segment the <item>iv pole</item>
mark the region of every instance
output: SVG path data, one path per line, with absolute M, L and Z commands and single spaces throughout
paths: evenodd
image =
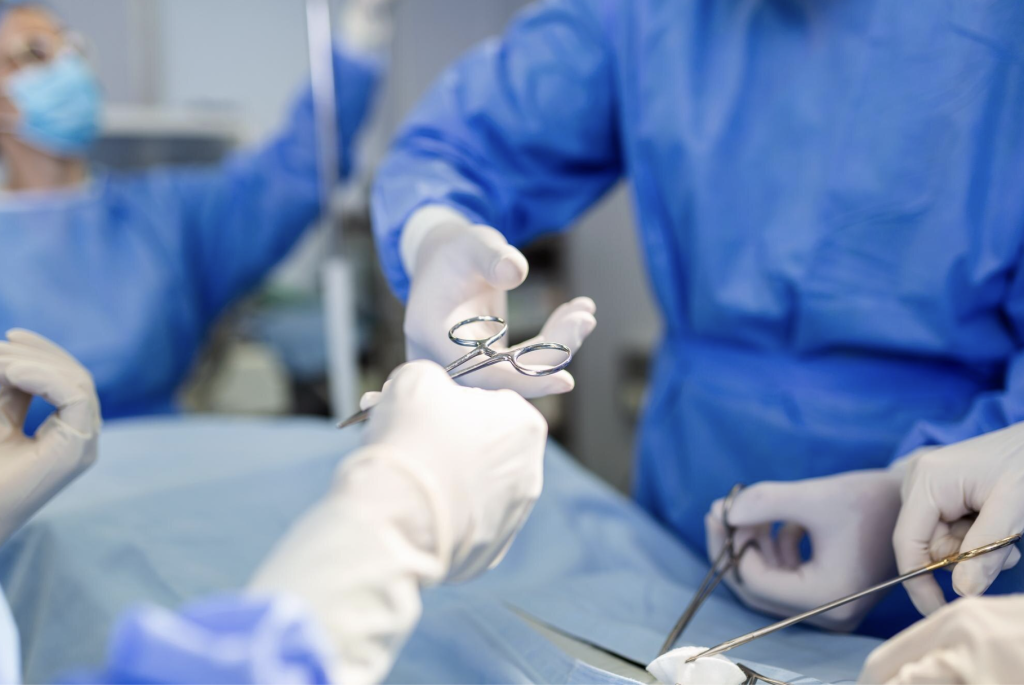
M 329 0 L 306 0 L 306 18 L 310 68 L 317 142 L 321 213 L 318 230 L 325 233 L 326 255 L 321 274 L 327 353 L 327 374 L 332 412 L 335 418 L 346 417 L 358 410 L 358 332 L 353 270 L 350 260 L 343 252 L 341 219 L 336 214 L 332 200 L 339 181 L 337 109 L 333 55 L 331 14 Z

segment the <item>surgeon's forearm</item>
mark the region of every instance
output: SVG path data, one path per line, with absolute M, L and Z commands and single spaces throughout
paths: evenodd
M 445 572 L 433 548 L 433 535 L 428 527 L 431 519 L 427 498 L 400 471 L 374 458 L 372 446 L 351 457 L 360 463 L 342 470 L 332 491 L 290 530 L 255 575 L 249 589 L 258 593 L 284 592 L 303 598 L 330 638 L 335 656 L 333 677 L 343 683 L 376 683 L 385 677 L 410 632 L 414 629 L 421 613 L 420 588 L 439 581 Z

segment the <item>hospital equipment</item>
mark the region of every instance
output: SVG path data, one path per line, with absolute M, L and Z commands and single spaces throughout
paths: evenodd
M 495 350 L 491 346 L 508 334 L 508 326 L 504 319 L 491 315 L 482 315 L 466 319 L 455 324 L 448 332 L 448 338 L 457 345 L 474 349 L 443 368 L 453 380 L 499 363 L 508 362 L 519 374 L 530 377 L 540 377 L 554 374 L 566 368 L 572 360 L 572 351 L 566 346 L 559 343 L 543 341 L 504 351 Z M 457 335 L 460 330 L 479 324 L 496 324 L 500 327 L 495 333 L 481 337 L 465 337 Z M 338 424 L 338 429 L 369 420 L 371 408 L 366 408 Z M 528 356 L 537 357 L 537 353 L 547 354 L 542 351 L 553 351 L 561 358 L 554 362 L 537 359 L 536 363 L 532 363 Z M 466 367 L 462 366 L 482 355 L 486 359 Z M 472 336 L 467 331 L 463 336 Z
M 420 272 L 410 275 L 398 247 L 411 217 L 425 205 L 445 205 L 473 224 L 495 227 L 515 246 L 571 226 L 627 173 L 653 291 L 664 317 L 664 338 L 652 370 L 633 483 L 636 500 L 698 551 L 705 548 L 703 517 L 713 499 L 737 482 L 785 481 L 884 466 L 922 444 L 947 444 L 1024 419 L 1024 360 L 1019 343 L 1024 324 L 1024 274 L 1018 257 L 1024 241 L 1024 141 L 1018 132 L 1024 92 L 1006 78 L 1024 47 L 1024 5 L 949 4 L 938 8 L 927 0 L 816 5 L 780 3 L 554 0 L 525 8 L 501 37 L 482 43 L 452 65 L 409 116 L 376 177 L 373 206 L 379 256 L 392 289 L 403 299 L 428 285 Z M 891 594 L 866 618 L 865 630 L 889 634 L 917 617 L 901 591 Z M 596 268 L 614 279 L 614 254 Z
M 852 595 L 836 600 L 816 608 L 722 643 L 688 659 L 688 662 L 703 657 L 717 655 L 803 621 L 818 614 L 826 612 L 863 597 L 899 584 L 922 575 L 960 563 L 1014 544 L 1021 539 L 1022 535 L 1018 533 L 995 542 L 966 551 L 956 553 Z
M 320 264 L 330 407 L 336 417 L 344 417 L 358 408 L 359 350 L 356 288 L 351 258 L 344 250 L 342 219 L 333 202 L 339 179 L 338 164 L 339 155 L 352 154 L 338 149 L 342 145 L 349 146 L 353 142 L 340 140 L 336 124 L 340 97 L 347 93 L 349 85 L 336 80 L 331 31 L 331 7 L 328 0 L 306 0 L 306 25 L 317 155 L 318 192 L 321 212 L 315 230 L 325 235 L 325 253 Z
M 747 685 L 752 685 L 762 683 L 777 686 L 782 686 L 790 682 L 774 679 L 755 671 L 748 666 L 742 663 L 736 663 L 736 665 L 743 673 L 746 679 L 743 683 Z
M 748 548 L 756 543 L 751 538 L 738 551 L 735 547 L 735 528 L 729 524 L 728 516 L 736 497 L 743 489 L 743 484 L 735 484 L 725 499 L 722 514 L 722 520 L 727 532 L 725 544 L 689 603 L 670 633 L 659 651 L 659 655 L 665 654 L 672 649 L 679 637 L 685 630 L 702 604 L 707 600 L 725 577 L 735 569 L 738 577 L 738 563 Z

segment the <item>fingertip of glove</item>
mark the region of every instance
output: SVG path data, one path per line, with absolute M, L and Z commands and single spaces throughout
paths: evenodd
M 593 313 L 586 312 L 580 314 L 580 318 L 579 331 L 581 339 L 590 335 L 596 327 L 597 323 L 596 319 Z
M 1002 570 L 1005 571 L 1015 567 L 1020 561 L 1022 556 L 1020 551 L 1017 547 L 1012 547 L 1008 556 L 1002 566 Z
M 528 264 L 525 258 L 517 249 L 511 247 L 497 258 L 490 271 L 490 281 L 493 286 L 506 290 L 510 290 L 517 287 L 525 281 L 529 270 Z
M 570 300 L 569 304 L 573 309 L 590 313 L 591 315 L 596 314 L 596 303 L 592 298 L 585 296 L 579 296 Z
M 382 392 L 371 391 L 363 394 L 359 403 L 360 410 L 365 410 L 374 406 L 379 402 Z
M 954 591 L 962 597 L 974 597 L 982 595 L 989 587 L 1002 566 L 1002 560 L 997 560 L 995 564 L 991 561 L 987 561 L 977 558 L 962 562 L 955 567 L 952 574 L 952 583 Z
M 575 387 L 575 380 L 573 376 L 567 372 L 563 372 L 558 375 L 557 384 L 556 382 L 554 393 L 559 394 L 571 392 Z
M 575 379 L 570 373 L 563 371 L 554 375 L 547 377 L 548 383 L 542 386 L 537 386 L 537 393 L 522 393 L 523 397 L 530 398 L 538 398 L 550 395 L 558 395 L 567 393 L 573 391 L 575 387 Z

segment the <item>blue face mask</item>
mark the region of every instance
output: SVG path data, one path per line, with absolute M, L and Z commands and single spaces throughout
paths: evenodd
M 19 117 L 16 134 L 26 142 L 40 150 L 62 156 L 77 156 L 82 154 L 97 137 L 99 129 L 100 99 L 99 87 L 93 72 L 81 56 L 69 52 L 59 56 L 47 65 L 28 67 L 10 77 L 6 90 L 9 97 L 18 109 Z

